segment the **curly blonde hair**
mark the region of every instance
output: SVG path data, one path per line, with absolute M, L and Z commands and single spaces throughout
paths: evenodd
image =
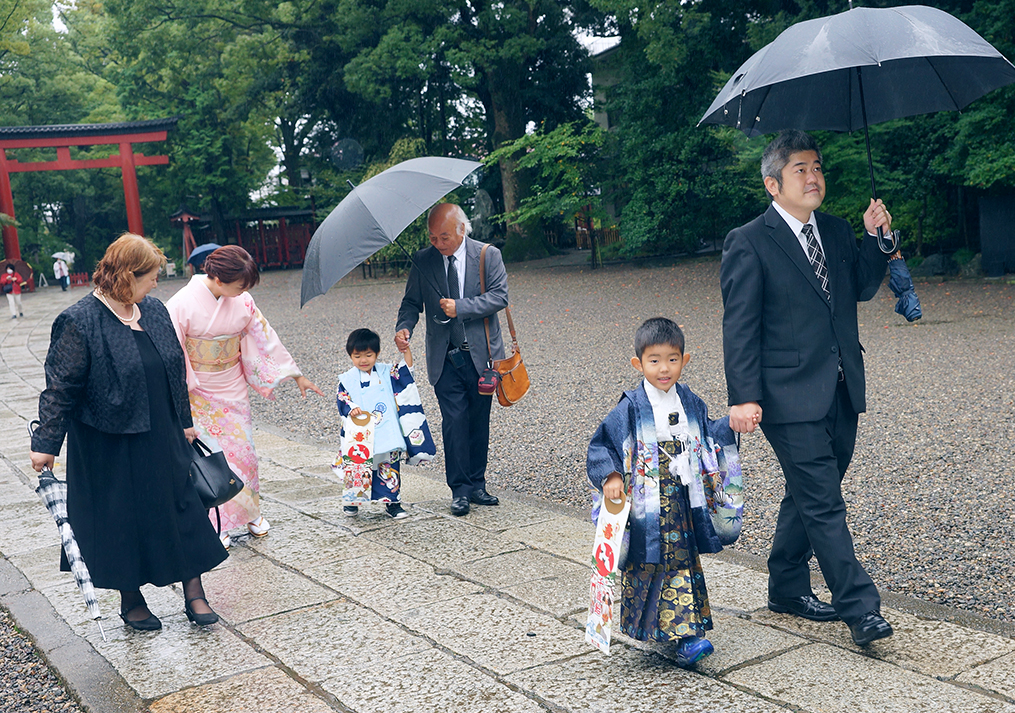
M 130 304 L 134 303 L 134 288 L 136 279 L 154 270 L 164 268 L 167 261 L 161 249 L 148 239 L 134 233 L 124 233 L 109 245 L 103 257 L 97 265 L 92 277 L 94 285 L 105 295 L 121 303 Z

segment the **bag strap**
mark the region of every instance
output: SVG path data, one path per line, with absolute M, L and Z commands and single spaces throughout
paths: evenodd
M 509 306 L 505 306 L 504 310 L 507 316 L 509 330 L 512 340 L 513 353 L 519 353 L 515 329 L 511 315 Z M 485 293 L 485 252 L 490 245 L 486 244 L 481 248 L 480 265 L 480 294 Z M 492 350 L 490 345 L 489 324 L 489 319 L 487 316 L 484 320 L 489 359 L 487 360 L 492 364 L 493 360 L 492 355 Z

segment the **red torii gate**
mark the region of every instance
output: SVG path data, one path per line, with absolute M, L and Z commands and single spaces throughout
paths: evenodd
M 143 226 L 135 166 L 168 164 L 168 156 L 147 156 L 133 152 L 133 143 L 161 142 L 166 140 L 168 130 L 176 125 L 179 116 L 164 119 L 102 124 L 0 127 L 0 211 L 14 218 L 14 208 L 10 177 L 11 173 L 22 172 L 95 168 L 121 168 L 129 231 L 143 236 Z M 19 148 L 56 148 L 57 157 L 55 161 L 39 161 L 24 163 L 7 157 L 6 150 Z M 118 145 L 118 152 L 104 159 L 71 159 L 70 146 L 86 147 L 109 144 Z M 21 258 L 16 226 L 5 226 L 3 230 L 3 243 L 6 259 L 15 260 Z

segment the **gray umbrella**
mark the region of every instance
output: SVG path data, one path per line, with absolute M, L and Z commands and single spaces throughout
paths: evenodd
M 1015 67 L 992 46 L 961 21 L 940 10 L 922 5 L 891 8 L 857 8 L 832 16 L 802 22 L 792 26 L 750 58 L 732 76 L 698 123 L 733 125 L 751 136 L 787 129 L 849 131 L 864 128 L 873 197 L 876 193 L 867 126 L 874 123 L 942 110 L 959 110 L 993 89 L 1015 82 Z
M 482 165 L 478 162 L 442 157 L 425 157 L 404 161 L 355 187 L 328 216 L 317 229 L 308 247 L 303 269 L 301 293 L 301 307 L 315 297 L 326 293 L 329 288 L 380 249 L 394 242 L 400 233 L 439 199 L 461 185 L 467 176 Z

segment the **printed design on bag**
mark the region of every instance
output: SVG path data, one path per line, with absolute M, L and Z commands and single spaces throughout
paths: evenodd
M 370 451 L 364 444 L 357 443 L 350 448 L 347 455 L 352 462 L 356 464 L 362 464 L 371 459 Z
M 614 569 L 616 560 L 614 551 L 608 542 L 601 542 L 593 555 L 597 571 L 604 577 L 608 576 Z

